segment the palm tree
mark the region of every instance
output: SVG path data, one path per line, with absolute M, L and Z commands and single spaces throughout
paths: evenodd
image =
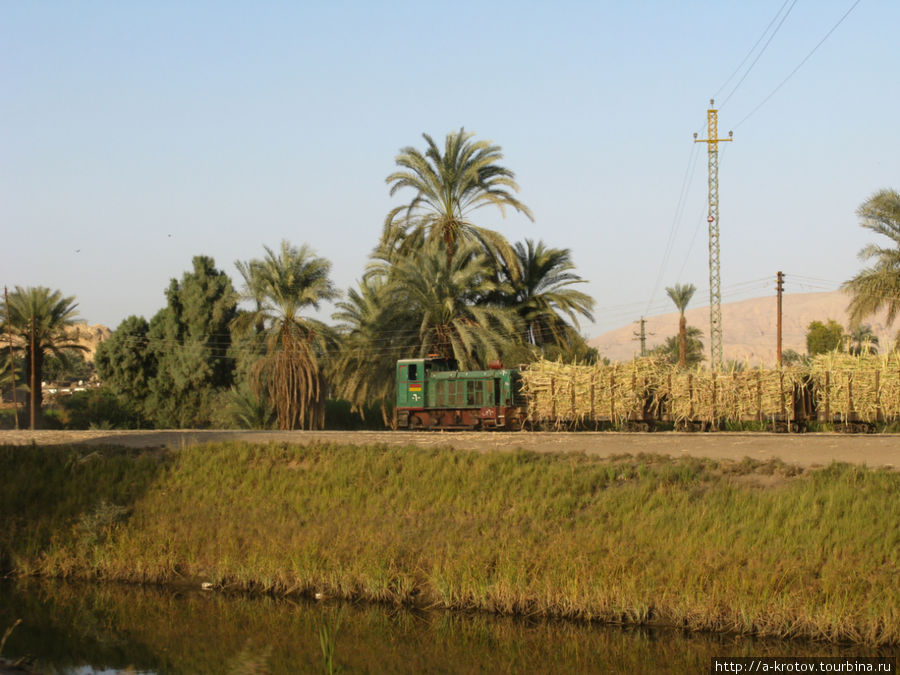
M 578 315 L 592 321 L 593 298 L 573 288 L 574 284 L 586 283 L 581 277 L 571 271 L 575 269 L 569 249 L 548 248 L 541 240 L 536 244 L 527 238 L 524 243 L 515 243 L 515 271 L 504 264 L 501 268 L 501 277 L 510 291 L 506 296 L 498 298 L 501 303 L 514 308 L 524 324 L 524 342 L 542 349 L 545 345 L 564 346 L 571 342 L 573 330 L 566 317 L 578 328 Z
M 410 313 L 393 302 L 387 285 L 382 277 L 370 275 L 359 283 L 359 290 L 351 289 L 348 293 L 347 300 L 336 303 L 338 311 L 331 316 L 339 322 L 340 347 L 332 369 L 335 393 L 351 403 L 352 410 L 361 414 L 366 404 L 378 402 L 385 425 L 390 425 L 394 393 L 394 373 L 397 360 L 415 351 L 415 329 L 403 330 L 403 326 L 410 326 Z
M 849 343 L 848 349 L 849 353 L 854 355 L 867 354 L 877 354 L 878 350 L 879 340 L 869 324 L 861 324 L 845 336 Z
M 30 387 L 30 408 L 33 427 L 40 426 L 40 418 L 42 398 L 42 371 L 45 358 L 51 354 L 67 364 L 67 353 L 74 350 L 87 351 L 87 347 L 80 345 L 69 330 L 77 324 L 77 304 L 73 296 L 63 296 L 60 291 L 42 287 L 17 288 L 9 296 L 8 304 L 0 318 L 3 334 L 12 333 L 15 348 L 23 352 L 26 372 L 33 375 Z
M 424 154 L 414 147 L 404 147 L 394 160 L 400 169 L 387 176 L 391 196 L 408 187 L 416 193 L 410 201 L 391 210 L 385 221 L 382 245 L 404 254 L 420 248 L 425 241 L 438 240 L 443 243 L 448 261 L 452 259 L 461 241 L 476 241 L 489 252 L 510 261 L 514 258 L 509 244 L 498 232 L 475 225 L 471 219 L 471 213 L 485 206 L 496 206 L 504 216 L 506 207 L 511 207 L 533 220 L 530 210 L 513 195 L 519 190 L 513 172 L 497 163 L 503 157 L 500 147 L 488 141 L 472 141 L 473 133 L 461 130 L 447 134 L 443 153 L 428 134 L 423 134 L 427 147 Z
M 483 367 L 486 361 L 497 358 L 505 346 L 515 339 L 520 323 L 514 310 L 490 302 L 489 298 L 501 290 L 492 262 L 476 243 L 461 243 L 452 259 L 448 259 L 439 242 L 432 241 L 414 256 L 399 257 L 392 263 L 381 262 L 370 266 L 370 274 L 384 279 L 392 311 L 391 320 L 395 334 L 409 343 L 409 352 L 424 356 L 432 354 L 455 359 L 461 369 Z
M 679 312 L 678 353 L 678 364 L 681 369 L 687 367 L 687 327 L 685 315 L 685 310 L 697 288 L 692 284 L 681 285 L 676 283 L 673 287 L 666 287 L 666 291 L 670 298 L 676 306 Z
M 851 327 L 858 325 L 861 320 L 887 307 L 887 322 L 891 325 L 900 310 L 900 193 L 894 190 L 886 189 L 873 194 L 856 211 L 861 221 L 860 225 L 892 240 L 892 246 L 882 247 L 872 244 L 868 245 L 859 252 L 860 260 L 873 260 L 874 264 L 843 284 L 842 288 L 853 296 L 848 308 Z
M 702 337 L 703 333 L 699 328 L 692 326 L 687 326 L 685 331 L 686 343 L 686 348 L 685 367 L 693 367 L 702 362 L 704 358 Z M 678 358 L 680 361 L 680 341 L 679 336 L 675 335 L 665 339 L 664 343 L 651 350 L 651 355 L 661 356 L 674 363 Z
M 266 352 L 250 369 L 251 387 L 259 398 L 265 392 L 274 404 L 280 430 L 290 430 L 297 427 L 320 428 L 324 423 L 324 400 L 326 388 L 322 359 L 333 346 L 335 337 L 333 331 L 326 324 L 300 314 L 309 309 L 318 309 L 320 302 L 334 299 L 340 295 L 329 279 L 331 263 L 317 256 L 306 244 L 297 249 L 284 240 L 278 253 L 265 246 L 266 256 L 261 260 L 252 260 L 240 267 L 249 274 L 243 298 L 259 301 L 258 309 L 239 316 L 234 323 L 238 331 L 250 325 L 262 326 L 266 337 Z

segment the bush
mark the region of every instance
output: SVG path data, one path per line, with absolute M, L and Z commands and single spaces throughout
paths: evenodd
M 56 412 L 59 422 L 64 429 L 114 428 L 123 429 L 140 427 L 139 418 L 133 409 L 128 405 L 124 403 L 109 389 L 103 387 L 82 392 L 77 392 L 68 397 L 60 398 Z

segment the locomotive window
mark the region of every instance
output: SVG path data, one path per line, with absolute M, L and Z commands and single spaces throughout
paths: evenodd
M 480 380 L 467 382 L 467 406 L 484 406 L 484 382 Z
M 408 380 L 417 380 L 417 364 L 410 364 L 408 367 Z

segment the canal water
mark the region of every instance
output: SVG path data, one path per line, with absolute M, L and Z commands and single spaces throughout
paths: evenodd
M 856 656 L 897 655 L 897 650 L 867 650 L 856 647 L 799 642 L 769 641 L 718 635 L 693 635 L 670 629 L 629 629 L 565 621 L 534 620 L 455 612 L 422 612 L 391 607 L 226 594 L 189 588 L 182 589 L 38 581 L 0 581 L 0 639 L 17 621 L 0 653 L 6 664 L 26 656 L 33 672 L 50 673 L 308 673 L 707 673 L 713 656 Z

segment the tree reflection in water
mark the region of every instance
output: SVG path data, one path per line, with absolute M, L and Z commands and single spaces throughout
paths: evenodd
M 4 657 L 32 656 L 38 672 L 58 672 L 88 666 L 96 671 L 278 673 L 315 672 L 376 673 L 440 672 L 445 673 L 517 672 L 567 673 L 618 672 L 704 672 L 713 656 L 802 656 L 893 655 L 894 650 L 868 651 L 856 647 L 762 640 L 720 635 L 691 635 L 675 630 L 621 628 L 564 621 L 540 621 L 480 614 L 417 611 L 387 606 L 365 606 L 204 592 L 198 590 L 30 580 L 0 583 L 0 631 L 23 619 L 4 647 Z

